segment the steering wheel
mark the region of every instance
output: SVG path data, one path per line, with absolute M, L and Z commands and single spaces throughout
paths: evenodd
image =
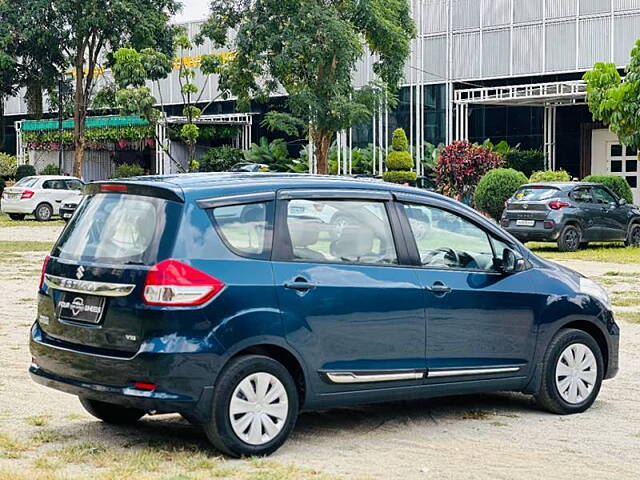
M 459 254 L 453 249 L 448 247 L 440 247 L 425 255 L 425 257 L 421 259 L 424 266 L 425 265 L 429 264 L 434 257 L 439 253 L 444 253 L 445 258 L 453 259 L 455 263 L 454 262 L 454 266 L 461 266 Z

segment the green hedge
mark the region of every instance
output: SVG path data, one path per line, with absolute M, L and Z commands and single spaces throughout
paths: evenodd
M 59 169 L 56 165 L 52 164 L 48 164 L 41 170 L 39 174 L 42 175 L 58 175 L 60 174 Z
M 17 167 L 15 176 L 17 181 L 21 180 L 23 178 L 36 175 L 36 171 L 34 166 L 32 165 L 25 164 Z
M 582 180 L 586 182 L 601 183 L 610 189 L 621 198 L 624 198 L 629 204 L 633 204 L 633 197 L 631 189 L 627 181 L 622 177 L 611 175 L 589 175 Z
M 117 179 L 128 178 L 140 176 L 144 175 L 144 170 L 141 166 L 134 164 L 122 164 L 117 167 L 115 172 L 112 178 Z
M 568 172 L 562 170 L 552 171 L 549 170 L 545 171 L 537 171 L 532 174 L 529 179 L 529 182 L 533 183 L 554 182 L 569 182 L 571 178 Z
M 487 213 L 497 220 L 501 218 L 504 208 L 505 203 L 517 190 L 521 186 L 527 183 L 527 177 L 521 172 L 511 169 L 505 169 L 501 168 L 492 170 L 487 173 L 482 177 L 477 186 L 474 195 L 474 199 L 477 209 Z
M 16 173 L 17 164 L 16 157 L 2 152 L 0 152 L 0 178 L 10 179 L 15 177 Z
M 417 176 L 416 172 L 404 171 L 388 171 L 383 173 L 383 177 L 384 181 L 392 183 L 402 184 L 407 183 L 411 185 L 415 183 Z
M 534 172 L 544 170 L 544 153 L 539 150 L 512 150 L 503 155 L 505 162 L 505 167 L 513 169 L 522 172 L 525 176 L 530 177 Z

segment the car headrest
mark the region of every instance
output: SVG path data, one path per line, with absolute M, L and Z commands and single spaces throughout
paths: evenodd
M 294 248 L 307 247 L 315 244 L 318 240 L 322 223 L 318 220 L 314 219 L 310 219 L 290 217 L 288 221 L 289 230 L 291 238 L 292 245 Z
M 331 253 L 336 257 L 349 260 L 356 260 L 364 256 L 370 255 L 372 251 L 374 239 L 373 232 L 367 229 L 363 229 L 356 226 L 346 226 L 342 231 L 340 237 L 333 242 L 331 248 Z

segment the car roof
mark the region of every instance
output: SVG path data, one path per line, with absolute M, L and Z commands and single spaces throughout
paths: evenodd
M 523 185 L 519 188 L 530 187 L 545 187 L 554 188 L 565 191 L 571 190 L 576 187 L 581 186 L 600 186 L 603 184 L 592 182 L 534 182 Z
M 357 179 L 352 177 L 290 173 L 227 172 L 218 172 L 214 173 L 199 173 L 136 177 L 129 179 L 114 180 L 95 183 L 132 183 L 167 189 L 172 191 L 182 198 L 189 197 L 194 199 L 292 189 L 354 189 L 396 192 L 428 197 L 451 203 L 459 204 L 448 197 L 422 189 L 385 182 L 380 179 Z

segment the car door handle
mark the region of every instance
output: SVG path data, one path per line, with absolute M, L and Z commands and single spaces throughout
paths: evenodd
M 283 283 L 285 288 L 302 292 L 311 290 L 315 288 L 315 284 L 309 282 L 305 280 L 296 279 L 298 280 Z
M 436 282 L 430 286 L 425 287 L 427 291 L 428 291 L 432 293 L 440 295 L 441 294 L 445 294 L 451 292 L 451 288 L 445 284 L 441 282 Z

